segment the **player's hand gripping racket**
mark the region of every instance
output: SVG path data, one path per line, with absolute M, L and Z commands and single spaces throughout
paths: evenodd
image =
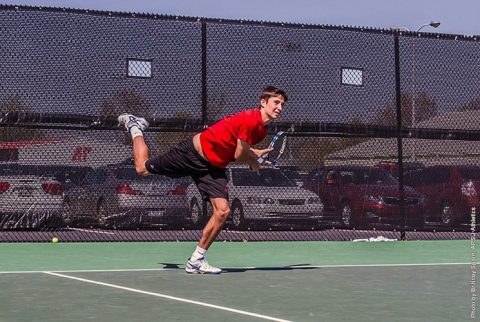
M 273 167 L 276 165 L 283 154 L 284 153 L 287 141 L 287 133 L 293 132 L 293 124 L 292 127 L 286 131 L 281 131 L 276 134 L 273 138 L 268 148 L 273 150 L 266 153 L 256 160 L 261 164 L 261 165 L 265 163 L 265 165 Z

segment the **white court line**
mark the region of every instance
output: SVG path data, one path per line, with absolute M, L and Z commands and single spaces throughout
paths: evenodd
M 95 233 L 102 234 L 115 235 L 115 233 L 113 232 L 107 232 L 96 230 L 86 229 L 76 228 L 68 227 L 68 230 L 80 231 L 84 232 Z
M 152 271 L 165 271 L 174 270 L 178 272 L 179 268 L 172 268 L 174 269 L 167 268 L 163 268 L 141 269 L 137 269 L 133 268 L 135 269 L 96 269 L 74 270 L 58 270 L 50 271 L 48 272 L 65 273 L 77 273 L 100 272 L 131 272 Z M 3 271 L 5 272 L 0 271 L 0 274 L 24 274 L 22 273 L 29 274 L 44 273 L 47 271 Z
M 275 269 L 279 270 L 283 269 L 288 270 L 315 268 L 350 268 L 373 267 L 404 267 L 427 266 L 442 266 L 465 265 L 471 265 L 471 263 L 407 263 L 405 264 L 366 264 L 336 265 L 303 265 L 281 266 L 271 266 L 249 267 L 224 267 L 223 269 L 227 271 L 230 270 L 266 270 L 270 269 L 275 270 Z M 178 268 L 154 268 L 146 269 L 142 268 L 134 269 L 99 269 L 87 270 L 89 269 L 81 270 L 55 270 L 49 272 L 64 273 L 77 273 L 100 272 L 131 272 L 154 271 L 178 271 L 184 269 L 180 267 Z M 45 271 L 0 271 L 0 274 L 22 274 L 45 273 Z
M 167 295 L 159 293 L 150 292 L 132 288 L 125 287 L 113 284 L 105 283 L 97 281 L 81 278 L 60 274 L 52 272 L 43 272 L 46 274 L 52 275 L 65 278 L 76 280 L 83 282 L 124 290 L 137 293 L 154 296 L 186 303 L 198 305 L 239 314 L 245 315 L 267 320 L 281 322 L 291 322 L 291 321 L 268 316 L 245 311 L 226 307 L 215 305 L 197 301 Z

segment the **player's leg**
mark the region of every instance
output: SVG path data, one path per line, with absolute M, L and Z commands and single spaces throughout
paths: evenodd
M 198 245 L 204 249 L 208 249 L 215 239 L 223 227 L 225 222 L 229 216 L 231 211 L 229 205 L 228 200 L 224 198 L 210 198 L 213 210 L 213 213 L 205 227 Z
M 199 243 L 191 257 L 187 262 L 186 269 L 187 274 L 188 273 L 217 274 L 221 273 L 221 269 L 210 265 L 205 258 L 206 252 L 222 229 L 222 228 L 230 213 L 230 207 L 226 198 L 210 198 L 213 209 L 213 213 L 203 231 Z
M 137 173 L 143 175 L 148 175 L 149 173 L 146 168 L 145 164 L 146 162 L 149 158 L 149 150 L 147 145 L 146 144 L 143 136 L 138 136 L 133 139 L 133 152 L 134 156 L 135 168 Z
M 218 274 L 222 270 L 211 266 L 205 261 L 205 254 L 221 230 L 230 213 L 230 209 L 228 201 L 228 182 L 225 169 L 216 169 L 211 167 L 207 167 L 207 173 L 198 175 L 193 175 L 192 178 L 197 186 L 201 195 L 203 200 L 210 200 L 213 209 L 213 213 L 205 227 L 198 245 L 187 263 L 186 271 L 189 273 L 203 273 Z
M 118 121 L 120 125 L 124 125 L 131 136 L 132 137 L 134 158 L 136 171 L 140 174 L 145 175 L 149 174 L 145 166 L 145 162 L 149 159 L 149 151 L 148 147 L 145 142 L 143 135 L 143 131 L 148 127 L 148 122 L 144 118 L 140 118 L 130 114 L 123 114 L 118 117 Z

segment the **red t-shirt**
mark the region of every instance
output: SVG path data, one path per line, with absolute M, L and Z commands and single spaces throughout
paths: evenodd
M 230 115 L 214 124 L 201 133 L 200 138 L 201 145 L 205 156 L 212 165 L 219 168 L 225 168 L 231 162 L 235 160 L 234 156 L 238 139 L 244 141 L 253 146 L 261 141 L 266 137 L 267 131 L 261 116 L 260 109 L 256 109 L 246 110 L 234 115 Z

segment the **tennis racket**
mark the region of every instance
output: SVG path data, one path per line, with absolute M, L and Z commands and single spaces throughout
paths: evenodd
M 270 164 L 269 166 L 273 167 L 276 165 L 283 154 L 284 153 L 287 141 L 287 133 L 293 132 L 293 124 L 292 127 L 286 131 L 281 131 L 276 134 L 273 138 L 268 148 L 273 150 L 264 154 L 264 155 L 256 160 L 262 165 L 267 160 Z

